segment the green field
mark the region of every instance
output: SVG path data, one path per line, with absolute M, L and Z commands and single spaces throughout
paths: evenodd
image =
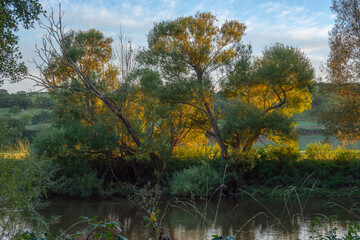
M 4 118 L 8 113 L 10 108 L 0 108 L 0 118 Z
M 18 118 L 24 115 L 28 114 L 32 116 L 33 116 L 40 113 L 42 111 L 52 111 L 48 109 L 38 108 L 28 108 L 27 110 L 23 110 L 20 112 L 15 114 L 10 114 L 10 117 L 14 118 Z M 10 108 L 0 108 L 0 118 L 2 118 L 6 117 L 9 113 Z
M 298 125 L 297 124 L 297 128 L 308 128 L 312 127 L 316 128 L 321 127 L 316 121 L 312 120 L 298 120 L 296 121 Z
M 44 123 L 42 124 L 30 125 L 26 125 L 25 128 L 26 130 L 39 131 L 50 128 L 52 124 L 53 123 Z
M 52 111 L 48 109 L 38 108 L 28 108 L 27 110 L 23 110 L 15 115 L 11 114 L 8 113 L 10 108 L 0 108 L 0 118 L 4 118 L 10 116 L 11 118 L 15 118 L 17 119 L 25 115 L 29 115 L 32 117 L 37 114 L 38 114 L 43 111 Z M 26 131 L 27 130 L 34 131 L 40 131 L 45 129 L 50 128 L 52 123 L 44 123 L 40 124 L 36 124 L 34 125 L 30 124 L 25 126 Z

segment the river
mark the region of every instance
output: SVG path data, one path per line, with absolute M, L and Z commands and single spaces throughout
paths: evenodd
M 253 240 L 262 239 L 292 239 L 309 239 L 310 235 L 315 235 L 314 229 L 323 232 L 337 226 L 339 233 L 359 220 L 360 213 L 355 205 L 360 199 L 346 198 L 336 200 L 328 197 L 318 198 L 294 198 L 287 200 L 283 198 L 263 198 L 238 197 L 223 199 L 219 202 L 215 200 L 207 202 L 203 200 L 192 202 L 200 212 L 207 216 L 203 222 L 199 214 L 194 214 L 194 209 L 186 208 L 186 202 L 164 201 L 159 204 L 160 215 L 164 214 L 162 225 L 166 233 L 173 239 L 181 240 L 190 239 L 209 239 L 215 234 L 224 236 L 235 235 L 237 239 Z M 138 208 L 129 204 L 128 200 L 124 199 L 116 200 L 86 200 L 57 198 L 51 200 L 51 205 L 42 211 L 43 216 L 60 215 L 61 219 L 60 223 L 52 226 L 50 231 L 55 232 L 68 229 L 71 225 L 80 220 L 80 216 L 95 217 L 100 220 L 119 222 L 123 231 L 123 236 L 129 239 L 157 239 L 150 227 L 146 225 Z M 313 221 L 316 216 L 323 216 L 323 223 L 313 228 Z M 329 221 L 325 217 L 337 215 L 336 221 Z M 75 231 L 85 227 L 80 224 L 69 231 Z

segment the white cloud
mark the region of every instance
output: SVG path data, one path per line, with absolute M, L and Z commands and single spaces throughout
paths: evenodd
M 268 1 L 258 4 L 258 1 L 244 0 L 240 1 L 210 0 L 195 1 L 191 0 L 161 0 L 157 1 L 147 0 L 100 1 L 94 0 L 85 1 L 81 0 L 43 0 L 42 4 L 47 11 L 52 6 L 57 8 L 59 3 L 63 4 L 61 8 L 65 11 L 64 22 L 68 28 L 85 30 L 91 28 L 96 28 L 102 31 L 106 36 L 113 37 L 115 40 L 121 26 L 124 33 L 129 33 L 137 46 L 146 46 L 146 35 L 151 29 L 154 22 L 171 19 L 182 16 L 192 15 L 199 11 L 210 11 L 217 16 L 220 25 L 227 19 L 237 19 L 247 25 L 246 35 L 244 39 L 245 44 L 251 41 L 255 54 L 260 55 L 265 46 L 278 42 L 297 47 L 306 53 L 319 74 L 320 62 L 325 62 L 328 55 L 328 32 L 332 27 L 334 15 L 328 10 L 328 6 L 324 6 L 323 10 L 317 12 L 305 5 L 305 1 L 294 1 L 278 0 Z M 20 46 L 25 60 L 32 59 L 35 43 L 41 41 L 40 36 L 43 31 L 38 28 L 35 30 L 21 31 Z M 26 90 L 28 85 L 24 84 Z

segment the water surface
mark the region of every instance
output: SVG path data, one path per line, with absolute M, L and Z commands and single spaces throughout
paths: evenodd
M 253 240 L 258 239 L 307 239 L 314 234 L 313 221 L 316 216 L 326 216 L 337 215 L 337 220 L 330 223 L 326 219 L 324 224 L 316 228 L 321 232 L 336 226 L 340 229 L 339 233 L 350 225 L 356 223 L 360 214 L 354 204 L 360 200 L 347 198 L 340 201 L 330 198 L 306 198 L 286 200 L 282 198 L 256 198 L 244 197 L 240 198 L 230 198 L 222 199 L 220 203 L 216 200 L 210 202 L 198 201 L 192 203 L 206 217 L 206 221 L 191 208 L 187 208 L 187 203 L 170 201 L 171 207 L 168 201 L 163 201 L 158 205 L 164 217 L 162 223 L 166 233 L 174 239 L 209 239 L 215 234 L 224 236 L 235 235 L 237 239 Z M 124 199 L 110 201 L 88 200 L 58 198 L 52 200 L 50 206 L 41 212 L 46 216 L 55 215 L 61 215 L 61 222 L 51 227 L 52 232 L 68 229 L 71 225 L 80 220 L 80 216 L 93 217 L 97 216 L 99 220 L 119 222 L 123 230 L 123 235 L 129 239 L 156 239 L 156 236 L 144 221 L 139 208 L 129 204 L 128 200 Z M 80 229 L 85 226 L 77 226 L 72 231 Z M 353 208 L 351 212 L 344 210 Z M 334 207 L 334 203 L 340 204 Z

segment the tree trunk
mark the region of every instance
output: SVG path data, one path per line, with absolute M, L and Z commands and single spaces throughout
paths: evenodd
M 224 143 L 222 140 L 220 132 L 217 121 L 212 110 L 211 109 L 209 105 L 209 103 L 205 102 L 204 104 L 206 108 L 207 113 L 210 119 L 213 130 L 215 137 L 216 140 L 219 146 L 221 151 L 221 155 L 223 158 L 227 157 L 228 153 L 228 148 Z
M 121 121 L 125 126 L 128 132 L 133 140 L 137 146 L 141 146 L 141 142 L 136 133 L 130 122 L 123 116 L 119 109 L 114 106 L 113 105 L 108 99 L 104 98 L 100 98 L 107 106 Z
M 156 171 L 160 173 L 163 171 L 163 164 L 160 158 L 157 154 L 153 153 L 150 153 L 150 157 L 153 161 L 154 162 Z
M 255 143 L 259 136 L 260 136 L 261 132 L 259 131 L 256 133 L 246 141 L 244 145 L 242 150 L 245 152 L 250 150 Z
M 220 132 L 217 121 L 215 117 L 214 113 L 210 107 L 209 103 L 204 99 L 203 86 L 203 72 L 195 66 L 193 66 L 197 76 L 197 79 L 200 85 L 200 96 L 202 100 L 203 98 L 203 103 L 206 109 L 206 112 L 208 116 L 210 119 L 213 130 L 213 132 L 215 136 L 215 138 L 219 146 L 221 151 L 221 155 L 223 158 L 227 157 L 228 153 L 228 147 L 226 146 L 222 140 Z

